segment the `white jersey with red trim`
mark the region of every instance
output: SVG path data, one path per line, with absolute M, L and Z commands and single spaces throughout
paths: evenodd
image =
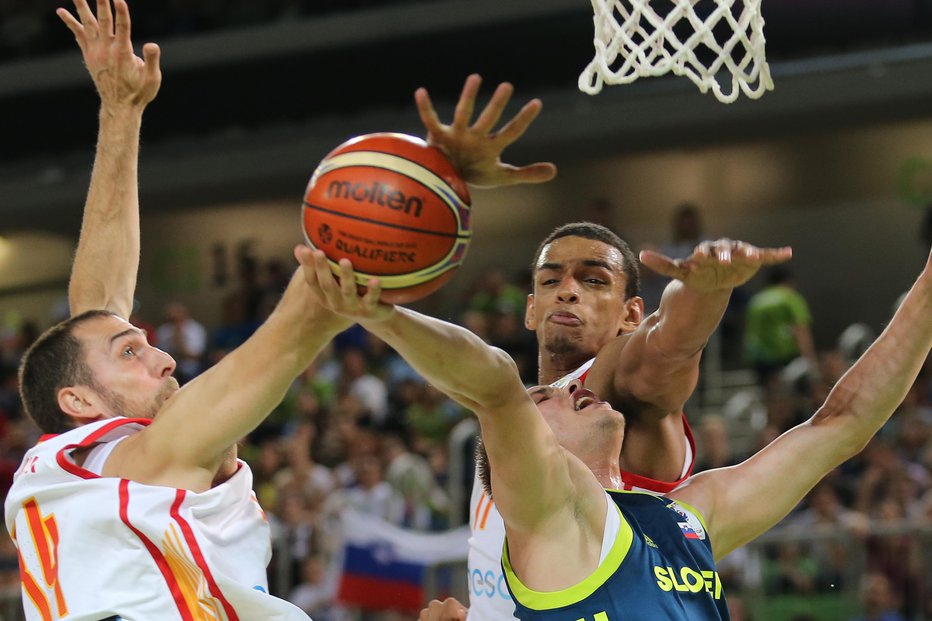
M 265 569 L 271 555 L 269 526 L 252 490 L 252 473 L 243 461 L 231 479 L 204 492 L 148 485 L 113 477 L 102 477 L 76 464 L 70 454 L 76 449 L 118 440 L 143 430 L 149 420 L 118 418 L 95 422 L 43 441 L 26 453 L 5 502 L 6 525 L 18 547 L 24 606 L 28 621 L 98 621 L 111 617 L 134 621 L 250 621 L 255 620 L 308 621 L 307 615 L 294 605 L 268 594 Z
M 495 505 L 483 490 L 481 482 L 476 474 L 474 480 L 470 506 L 470 519 L 471 533 L 468 558 L 469 602 L 468 621 L 515 621 L 514 613 L 515 607 L 507 588 L 501 564 L 503 545 L 505 537 L 504 523 Z M 695 447 L 690 428 L 684 415 L 683 420 L 687 449 L 680 478 L 673 482 L 659 481 L 624 471 L 621 472 L 624 489 L 660 494 L 670 492 L 691 474 L 694 465 Z M 552 386 L 563 387 L 573 380 L 580 379 L 583 383 L 595 359 L 593 357 L 574 371 L 553 382 Z

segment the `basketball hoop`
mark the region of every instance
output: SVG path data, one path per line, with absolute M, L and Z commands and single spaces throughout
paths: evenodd
M 774 87 L 765 57 L 764 21 L 760 10 L 761 0 L 591 0 L 594 12 L 594 38 L 595 56 L 579 77 L 579 89 L 588 94 L 598 94 L 604 85 L 627 84 L 641 77 L 658 76 L 669 73 L 689 77 L 704 94 L 711 89 L 716 98 L 723 103 L 732 103 L 742 93 L 755 100 Z

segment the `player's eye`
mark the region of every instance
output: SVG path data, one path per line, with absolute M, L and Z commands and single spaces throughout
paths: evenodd
M 137 354 L 132 346 L 126 346 L 122 352 L 122 356 L 126 358 L 134 357 Z

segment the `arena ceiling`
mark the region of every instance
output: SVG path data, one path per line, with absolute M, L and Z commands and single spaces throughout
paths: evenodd
M 743 100 L 726 107 L 685 80 L 672 78 L 644 80 L 590 97 L 576 91 L 576 77 L 592 56 L 592 12 L 582 0 L 437 0 L 330 14 L 322 17 L 162 41 L 164 83 L 158 98 L 145 116 L 142 176 L 143 208 L 177 208 L 213 201 L 293 196 L 328 148 L 355 134 L 385 130 L 420 133 L 411 95 L 417 86 L 428 86 L 442 110 L 447 110 L 467 73 L 480 72 L 489 84 L 504 80 L 515 82 L 519 101 L 534 96 L 543 98 L 546 112 L 513 157 L 557 160 L 673 146 L 736 140 L 928 116 L 932 90 L 932 33 L 929 0 L 764 0 L 768 49 L 776 90 L 757 101 Z M 76 51 L 0 65 L 0 116 L 4 121 L 0 166 L 0 228 L 74 228 L 84 196 L 96 130 L 96 98 Z

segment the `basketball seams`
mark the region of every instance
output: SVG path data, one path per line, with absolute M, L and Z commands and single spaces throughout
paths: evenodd
M 365 287 L 370 277 L 378 277 L 382 284 L 384 302 L 405 303 L 422 298 L 450 279 L 465 257 L 471 238 L 471 218 L 468 189 L 444 154 L 417 138 L 396 134 L 371 134 L 348 141 L 328 154 L 314 172 L 306 190 L 303 203 L 303 233 L 309 247 L 319 248 L 315 240 L 323 246 L 331 271 L 339 273 L 338 259 L 345 256 L 353 260 L 357 284 Z M 325 230 L 328 223 L 335 231 Z M 389 267 L 390 273 L 381 273 Z
M 386 228 L 390 228 L 439 237 L 458 239 L 471 237 L 471 233 L 450 233 L 428 230 L 380 220 L 345 213 L 335 210 L 330 209 L 304 201 L 304 207 L 310 209 L 330 214 L 336 216 L 377 225 Z

